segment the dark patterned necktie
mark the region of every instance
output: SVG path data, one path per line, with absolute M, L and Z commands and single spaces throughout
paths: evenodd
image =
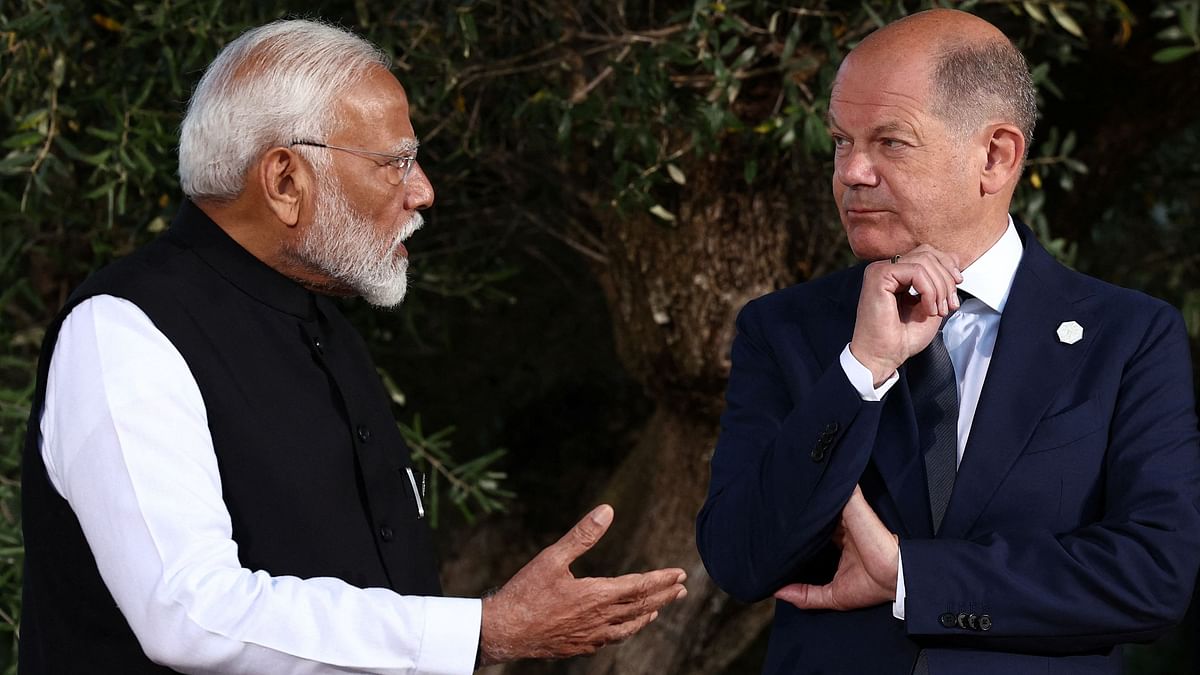
M 954 485 L 957 469 L 958 390 L 954 367 L 939 330 L 930 344 L 922 351 L 910 358 L 907 364 L 907 375 L 919 432 L 920 445 L 924 460 L 934 532 L 940 528 Z

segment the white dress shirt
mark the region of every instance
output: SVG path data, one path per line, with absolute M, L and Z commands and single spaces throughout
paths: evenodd
M 954 366 L 958 386 L 959 406 L 957 437 L 957 462 L 961 463 L 996 340 L 1000 321 L 1023 251 L 1022 243 L 1010 215 L 1007 229 L 997 242 L 962 272 L 963 280 L 957 287 L 975 296 L 966 300 L 945 322 L 942 328 L 943 339 Z M 855 358 L 847 345 L 840 357 L 840 363 L 848 378 L 864 400 L 880 401 L 899 378 L 896 372 L 876 389 L 870 371 Z M 905 590 L 902 557 L 898 565 L 896 598 L 892 608 L 896 619 L 904 619 Z
M 76 514 L 104 581 L 149 658 L 179 671 L 191 673 L 310 673 L 467 674 L 473 671 L 482 618 L 479 599 L 402 596 L 384 588 L 358 588 L 336 578 L 299 578 L 252 571 L 240 565 L 200 390 L 181 354 L 134 303 L 110 296 L 96 296 L 78 305 L 63 322 L 50 364 L 41 428 L 41 452 L 50 480 Z

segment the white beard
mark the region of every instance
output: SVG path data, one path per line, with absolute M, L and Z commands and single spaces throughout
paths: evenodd
M 291 257 L 305 266 L 316 270 L 355 291 L 369 303 L 379 307 L 393 307 L 401 303 L 406 294 L 408 261 L 406 256 L 396 255 L 399 245 L 423 225 L 423 216 L 416 212 L 390 241 L 378 236 L 372 222 L 352 207 L 336 179 L 331 179 L 318 190 L 312 225 L 306 229 L 294 251 L 289 252 Z

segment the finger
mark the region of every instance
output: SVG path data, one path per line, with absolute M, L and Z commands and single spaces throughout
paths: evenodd
M 922 265 L 933 281 L 938 293 L 937 300 L 939 315 L 944 316 L 949 314 L 950 308 L 950 298 L 954 293 L 955 282 L 952 274 L 944 266 L 938 258 L 931 253 L 918 257 L 918 263 Z
M 954 256 L 928 246 L 923 246 L 916 249 L 928 260 L 927 270 L 943 279 L 946 292 L 946 303 L 950 310 L 958 310 L 959 302 L 956 292 L 957 286 L 963 279 L 961 271 Z
M 830 540 L 840 549 L 844 547 L 845 536 L 845 528 L 841 520 L 835 528 Z
M 880 560 L 891 555 L 895 539 L 892 533 L 881 520 L 862 494 L 860 489 L 856 489 L 843 512 L 849 538 L 860 553 Z
M 874 528 L 887 529 L 865 498 L 860 487 L 856 487 L 843 511 L 843 522 L 846 528 L 852 532 L 860 532 L 867 528 Z
M 595 545 L 607 531 L 613 520 L 614 514 L 612 507 L 606 504 L 602 504 L 594 509 L 580 521 L 557 542 L 548 548 L 546 552 L 552 555 L 564 565 L 568 565 Z
M 958 253 L 949 253 L 926 244 L 922 244 L 909 252 L 905 253 L 906 256 L 913 256 L 919 253 L 928 253 L 936 258 L 938 262 L 942 263 L 942 267 L 948 269 L 954 278 L 955 283 L 962 281 L 962 266 L 959 262 L 959 257 Z
M 628 602 L 652 595 L 671 587 L 681 587 L 687 576 L 683 569 L 672 568 L 608 578 L 602 577 L 583 580 L 592 584 L 594 592 L 598 592 L 607 600 L 615 602 Z
M 909 283 L 919 296 L 918 300 L 919 304 L 925 311 L 928 316 L 937 316 L 941 315 L 940 303 L 944 296 L 944 290 L 939 287 L 940 279 L 935 279 L 929 270 L 919 263 L 914 262 L 906 265 L 909 275 Z
M 788 602 L 801 609 L 834 609 L 831 585 L 817 585 L 798 583 L 788 585 L 780 589 L 774 594 L 775 598 Z
M 620 642 L 630 637 L 643 629 L 658 617 L 658 612 L 652 612 L 622 623 L 610 625 L 600 630 L 597 635 L 598 639 L 596 646 L 598 648 L 608 644 Z
M 672 602 L 683 599 L 687 594 L 686 588 L 680 585 L 673 585 L 654 594 L 637 598 L 631 601 L 615 603 L 602 610 L 609 624 L 623 623 L 632 620 L 637 617 L 656 612 Z
M 962 268 L 959 262 L 957 254 L 945 252 L 927 245 L 922 245 L 909 254 L 911 255 L 918 252 L 930 254 L 937 259 L 941 264 L 945 268 L 950 272 L 956 283 L 961 283 L 962 279 Z

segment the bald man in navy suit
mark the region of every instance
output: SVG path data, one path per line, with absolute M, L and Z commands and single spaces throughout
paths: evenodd
M 835 149 L 833 192 L 858 266 L 754 300 L 739 315 L 721 434 L 712 462 L 710 492 L 698 519 L 697 544 L 712 579 L 740 601 L 779 598 L 764 673 L 904 673 L 1119 673 L 1123 643 L 1152 640 L 1183 618 L 1200 563 L 1200 450 L 1186 331 L 1179 313 L 1161 301 L 1084 276 L 1057 263 L 1009 212 L 1037 115 L 1034 89 L 1023 57 L 998 29 L 968 13 L 935 9 L 893 23 L 865 39 L 844 61 L 833 86 L 828 118 Z

